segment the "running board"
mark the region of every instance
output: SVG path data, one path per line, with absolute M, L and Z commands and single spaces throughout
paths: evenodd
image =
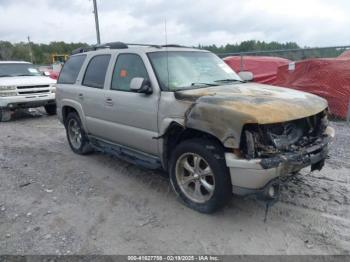
M 89 140 L 92 147 L 101 152 L 113 155 L 121 159 L 140 166 L 144 167 L 148 169 L 161 169 L 162 167 L 161 163 L 159 158 L 148 154 L 137 151 L 121 145 L 115 144 L 93 136 L 89 136 Z

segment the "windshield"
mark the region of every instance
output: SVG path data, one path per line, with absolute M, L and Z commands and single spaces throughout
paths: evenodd
M 5 64 L 0 64 L 0 77 L 5 77 L 24 76 L 37 76 L 41 75 L 39 71 L 35 68 L 33 64 L 21 63 L 3 63 Z
M 208 52 L 188 51 L 171 51 L 167 52 L 153 52 L 148 54 L 149 58 L 157 76 L 160 85 L 163 90 L 174 91 L 212 86 L 222 84 L 238 81 L 242 81 L 238 75 L 223 61 L 218 57 L 212 53 Z

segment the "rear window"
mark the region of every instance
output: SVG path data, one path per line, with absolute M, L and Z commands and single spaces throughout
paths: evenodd
M 104 87 L 105 78 L 111 56 L 109 55 L 98 55 L 93 57 L 90 61 L 88 66 L 86 70 L 83 82 L 83 85 L 86 86 L 103 89 L 102 88 Z
M 60 73 L 57 83 L 64 84 L 73 84 L 76 82 L 78 75 L 86 57 L 86 55 L 80 55 L 76 56 L 73 56 L 68 59 L 64 65 Z

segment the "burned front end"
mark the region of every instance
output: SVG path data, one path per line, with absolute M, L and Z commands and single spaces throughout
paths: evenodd
M 266 169 L 278 166 L 281 163 L 289 163 L 292 169 L 304 167 L 310 165 L 312 170 L 323 168 L 324 160 L 327 156 L 327 147 L 330 138 L 326 131 L 328 124 L 327 116 L 326 112 L 322 112 L 316 115 L 292 121 L 282 123 L 259 125 L 246 125 L 242 134 L 241 145 L 242 152 L 245 158 L 249 159 L 260 158 L 262 168 Z
M 295 173 L 308 166 L 311 166 L 311 171 L 316 170 L 321 170 L 328 155 L 328 146 L 330 139 L 334 136 L 334 132 L 332 128 L 328 126 L 327 113 L 325 110 L 315 115 L 295 120 L 280 123 L 268 124 L 246 124 L 243 129 L 240 146 L 239 155 L 231 156 L 227 155 L 226 159 L 229 167 L 236 167 L 231 170 L 231 177 L 234 187 L 234 192 L 241 194 L 258 189 L 265 190 L 272 185 L 277 178 Z M 234 174 L 240 172 L 240 178 Z

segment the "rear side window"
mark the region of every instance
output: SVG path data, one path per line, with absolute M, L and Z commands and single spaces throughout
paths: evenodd
M 76 56 L 73 56 L 68 59 L 64 65 L 60 73 L 57 83 L 64 84 L 73 84 L 75 83 L 83 63 L 86 57 L 86 55 L 80 55 Z
M 88 66 L 86 70 L 83 82 L 83 85 L 86 86 L 103 89 L 102 88 L 104 87 L 105 78 L 111 56 L 109 55 L 98 55 L 93 57 L 90 61 Z

